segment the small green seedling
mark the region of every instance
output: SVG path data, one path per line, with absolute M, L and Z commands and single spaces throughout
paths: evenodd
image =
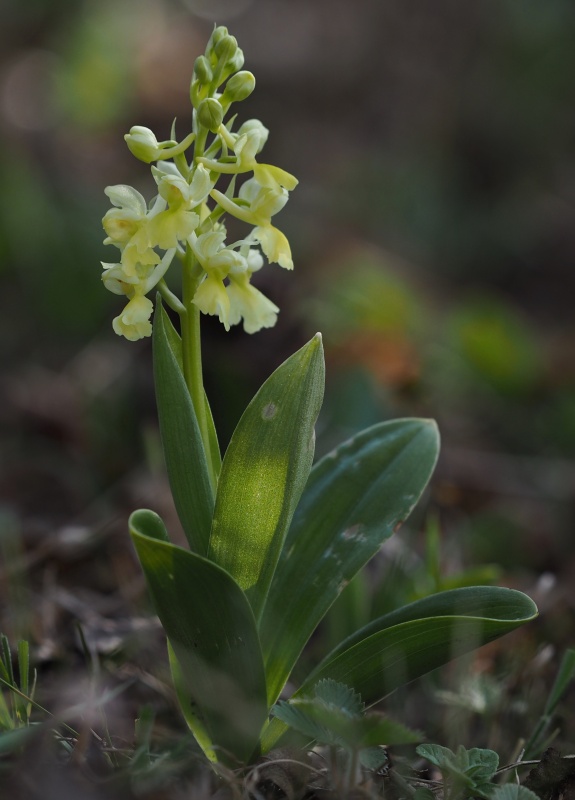
M 311 635 L 343 589 L 409 515 L 427 485 L 438 455 L 439 435 L 431 420 L 407 419 L 378 424 L 350 439 L 314 465 L 314 428 L 324 393 L 324 363 L 321 335 L 317 335 L 276 369 L 261 387 L 241 417 L 222 461 L 201 372 L 200 313 L 216 315 L 226 329 L 242 321 L 247 334 L 275 325 L 279 309 L 251 283 L 266 260 L 290 271 L 294 267 L 289 241 L 273 222 L 298 182 L 289 172 L 259 160 L 269 132 L 258 119 L 239 122 L 229 108 L 249 97 L 255 86 L 255 76 L 243 69 L 244 55 L 225 27 L 215 27 L 204 54 L 196 60 L 191 85 L 191 131 L 178 140 L 174 124 L 168 140 L 159 141 L 151 130 L 136 125 L 125 138 L 132 153 L 150 166 L 157 193 L 148 204 L 139 191 L 122 184 L 106 188 L 113 206 L 103 218 L 108 243 L 119 250 L 119 262 L 104 264 L 104 286 L 129 301 L 113 322 L 115 332 L 133 340 L 152 335 L 155 385 L 161 434 L 170 486 L 189 549 L 173 545 L 162 520 L 152 510 L 138 510 L 130 517 L 130 530 L 156 611 L 166 631 L 173 679 L 184 717 L 209 761 L 233 767 L 251 762 L 279 745 L 288 729 L 284 720 L 269 716 Z M 293 703 L 316 697 L 313 689 L 325 679 L 351 685 L 369 707 L 404 683 L 534 618 L 537 608 L 520 592 L 494 587 L 465 587 L 420 600 L 369 622 L 327 654 L 298 688 Z M 226 219 L 245 227 L 239 239 L 228 242 Z M 349 721 L 350 729 L 361 735 L 363 723 Z M 158 294 L 152 327 L 153 293 Z

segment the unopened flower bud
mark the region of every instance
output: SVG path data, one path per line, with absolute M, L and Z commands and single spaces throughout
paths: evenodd
M 208 88 L 207 86 L 202 84 L 198 79 L 192 81 L 190 88 L 190 98 L 192 105 L 196 109 L 207 94 Z
M 161 151 L 154 133 L 149 128 L 141 126 L 133 126 L 128 134 L 124 136 L 126 142 L 133 155 L 146 163 L 150 163 L 156 159 Z
M 197 117 L 198 121 L 203 127 L 207 128 L 213 133 L 217 132 L 223 120 L 223 109 L 220 103 L 214 98 L 205 98 L 199 105 L 197 111 Z
M 202 55 L 197 58 L 194 65 L 194 74 L 201 84 L 208 84 L 211 82 L 213 75 L 210 64 L 206 56 Z
M 221 85 L 227 78 L 241 70 L 244 64 L 244 55 L 242 50 L 238 47 L 233 57 L 226 64 L 222 72 L 218 85 Z
M 251 119 L 244 122 L 240 127 L 238 131 L 238 135 L 241 136 L 245 134 L 248 135 L 253 136 L 257 133 L 258 144 L 256 153 L 260 153 L 268 139 L 269 131 L 258 119 Z
M 206 53 L 210 53 L 214 49 L 216 45 L 223 37 L 228 35 L 228 31 L 227 27 L 223 26 L 218 26 L 214 28 L 214 29 L 208 41 L 206 49 Z
M 224 64 L 226 64 L 233 59 L 238 49 L 237 41 L 234 36 L 225 35 L 217 42 L 214 48 L 214 52 L 219 60 Z
M 222 100 L 229 103 L 242 101 L 251 95 L 255 88 L 255 77 L 250 71 L 239 71 L 229 79 L 226 85 Z

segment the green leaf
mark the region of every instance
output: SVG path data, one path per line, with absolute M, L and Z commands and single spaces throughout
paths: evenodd
M 340 709 L 350 715 L 360 715 L 364 710 L 364 706 L 360 695 L 344 684 L 328 679 L 318 682 L 314 688 L 315 697 L 326 705 L 330 705 Z
M 456 752 L 436 744 L 421 744 L 416 749 L 417 753 L 439 768 L 442 773 L 459 776 L 470 775 L 476 782 L 485 782 L 491 780 L 497 771 L 499 763 L 499 755 L 494 751 L 489 749 L 475 748 L 467 749 L 460 745 Z
M 518 591 L 496 587 L 471 587 L 440 593 L 413 603 L 374 621 L 350 637 L 323 660 L 307 679 L 301 691 L 326 677 L 351 684 L 369 706 L 398 687 L 462 654 L 511 631 L 535 617 L 537 612 L 535 605 L 527 596 Z
M 377 771 L 382 769 L 387 764 L 389 760 L 385 749 L 378 746 L 363 748 L 360 754 L 360 762 L 362 766 L 371 771 Z M 431 800 L 435 800 L 434 795 Z
M 280 701 L 272 708 L 272 713 L 275 717 L 286 725 L 300 733 L 312 742 L 316 741 L 325 744 L 341 744 L 336 736 L 313 713 L 316 704 L 314 700 L 297 699 L 293 701 Z
M 575 649 L 567 649 L 563 655 L 558 673 L 546 703 L 545 707 L 544 714 L 549 715 L 554 713 L 563 695 L 575 676 Z
M 153 328 L 154 378 L 160 428 L 168 475 L 175 505 L 191 549 L 201 555 L 206 555 L 214 504 L 214 498 L 205 451 L 193 405 L 181 368 L 181 354 L 177 342 L 178 338 L 158 298 Z
M 257 618 L 261 612 L 289 524 L 308 477 L 314 454 L 314 425 L 321 406 L 324 386 L 324 365 L 321 338 L 319 334 L 282 364 L 262 386 L 240 419 L 224 458 L 218 489 L 209 549 L 209 558 L 227 570 L 246 593 Z
M 18 656 L 19 674 L 20 682 L 19 687 L 23 694 L 27 695 L 29 690 L 29 669 L 30 665 L 29 652 L 29 643 L 25 640 L 18 640 Z
M 490 799 L 495 788 L 491 781 L 497 770 L 499 763 L 499 755 L 494 751 L 489 749 L 475 748 L 467 749 L 461 745 L 455 753 L 448 748 L 433 744 L 424 744 L 416 748 L 416 752 L 436 766 L 441 772 L 445 783 L 449 784 L 449 791 L 444 792 L 451 797 L 460 794 L 463 798 L 472 795 Z
M 6 635 L 2 633 L 0 636 L 0 671 L 2 676 L 11 686 L 15 686 L 15 683 L 12 664 L 12 656 L 9 641 Z
M 432 790 L 426 787 L 418 787 L 415 791 L 413 796 L 413 800 L 437 800 L 436 796 Z
M 11 754 L 25 745 L 35 736 L 42 731 L 42 726 L 38 725 L 32 725 L 15 729 L 4 733 L 0 733 L 0 756 Z
M 537 610 L 533 601 L 521 592 L 497 587 L 470 587 L 440 593 L 415 602 L 374 621 L 346 640 L 326 657 L 308 677 L 293 697 L 309 696 L 318 681 L 328 678 L 350 685 L 360 694 L 368 706 L 374 704 L 398 687 L 461 655 L 513 630 L 536 617 Z M 283 733 L 281 726 L 272 721 L 265 731 L 264 752 L 274 745 Z
M 382 423 L 360 433 L 323 458 L 314 466 L 289 530 L 260 624 L 260 634 L 268 678 L 269 703 L 276 700 L 307 641 L 343 588 L 407 517 L 418 500 L 432 473 L 438 455 L 439 441 L 437 427 L 432 421 L 413 419 Z
M 260 731 L 267 715 L 265 679 L 261 651 L 253 614 L 244 594 L 231 577 L 222 569 L 206 559 L 163 540 L 165 530 L 158 517 L 151 512 L 138 511 L 130 519 L 131 533 L 157 613 L 167 634 L 173 651 L 171 655 L 177 692 L 187 721 L 208 758 L 232 765 L 246 762 L 256 749 Z
M 378 745 L 393 745 L 413 743 L 421 740 L 421 735 L 379 713 L 354 714 L 324 701 L 318 696 L 312 698 L 297 698 L 288 702 L 281 701 L 274 707 L 273 712 L 276 717 L 303 735 L 321 743 L 341 746 L 349 750 L 357 750 Z
M 496 786 L 490 796 L 490 800 L 540 800 L 537 794 L 525 787 L 517 784 L 507 784 L 500 786 Z
M 205 410 L 208 432 L 208 441 L 209 453 L 214 471 L 212 483 L 214 487 L 217 486 L 217 482 L 221 468 L 221 455 L 216 431 L 211 410 L 207 396 L 204 391 Z M 162 307 L 164 328 L 169 345 L 172 351 L 175 356 L 182 375 L 184 374 L 183 365 L 182 344 L 180 336 L 174 327 L 168 315 Z
M 538 612 L 535 603 L 522 592 L 500 587 L 476 586 L 443 591 L 416 601 L 374 620 L 345 640 L 327 656 L 319 667 L 358 645 L 364 645 L 373 635 L 380 636 L 389 631 L 389 637 L 404 639 L 402 626 L 422 623 L 425 630 L 439 623 L 442 630 L 447 621 L 457 636 L 446 643 L 449 648 L 449 656 L 443 663 L 515 629 L 536 617 Z M 432 637 L 426 637 L 426 641 L 422 643 L 422 649 L 431 644 L 431 653 L 440 656 L 433 646 Z M 406 652 L 418 653 L 418 642 L 408 642 Z M 367 699 L 365 693 L 354 685 L 368 703 L 375 702 Z M 416 666 L 417 677 L 434 667 L 430 667 L 421 673 Z
M 358 731 L 358 741 L 361 741 L 361 747 L 372 747 L 378 745 L 396 745 L 414 743 L 420 741 L 424 737 L 420 732 L 411 730 L 411 729 L 381 713 L 375 712 L 368 712 L 361 721 L 361 725 Z

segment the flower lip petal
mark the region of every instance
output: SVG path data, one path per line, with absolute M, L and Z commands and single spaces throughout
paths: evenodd
M 132 341 L 136 341 L 142 338 L 150 336 L 152 331 L 152 326 L 149 319 L 153 310 L 153 305 L 149 298 L 139 295 L 135 295 L 128 303 L 120 315 L 113 320 L 113 328 L 116 333 Z
M 251 334 L 265 328 L 273 327 L 276 323 L 279 308 L 261 292 L 250 284 L 248 274 L 232 279 L 227 289 L 230 300 L 230 315 L 229 320 L 230 324 L 238 324 L 243 317 L 245 332 Z

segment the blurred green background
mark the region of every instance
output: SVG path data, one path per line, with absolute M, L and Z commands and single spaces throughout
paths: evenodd
M 225 24 L 237 38 L 258 81 L 255 93 L 237 109 L 244 118 L 259 117 L 271 132 L 265 159 L 296 174 L 301 182 L 281 217 L 297 265 L 291 275 L 274 265 L 261 272 L 259 286 L 282 308 L 277 328 L 250 337 L 236 330 L 229 334 L 212 318 L 204 320 L 206 380 L 224 443 L 251 394 L 275 366 L 318 329 L 324 332 L 328 365 L 328 395 L 318 429 L 318 451 L 322 453 L 355 430 L 383 419 L 413 414 L 436 417 L 443 433 L 443 453 L 427 504 L 438 516 L 445 541 L 446 569 L 495 562 L 508 571 L 507 583 L 523 584 L 549 572 L 562 609 L 573 613 L 575 460 L 575 363 L 573 301 L 575 286 L 575 109 L 573 102 L 575 7 L 569 0 L 312 0 L 4 0 L 0 52 L 0 233 L 1 305 L 0 502 L 7 520 L 3 542 L 19 529 L 25 549 L 57 549 L 58 580 L 77 581 L 61 565 L 61 549 L 74 564 L 90 551 L 91 536 L 106 543 L 115 568 L 103 567 L 98 590 L 111 591 L 125 568 L 125 518 L 135 504 L 152 505 L 176 525 L 162 471 L 151 376 L 149 340 L 133 344 L 117 338 L 110 328 L 120 302 L 101 286 L 99 260 L 109 260 L 100 221 L 109 204 L 102 191 L 107 184 L 130 183 L 149 197 L 153 186 L 147 167 L 130 156 L 122 137 L 133 124 L 150 126 L 163 140 L 175 116 L 182 136 L 189 124 L 188 86 L 195 57 L 201 54 L 214 23 Z M 3 590 L 2 609 L 10 611 L 9 590 Z M 425 506 L 411 527 L 421 529 Z M 19 628 L 11 616 L 3 626 Z

